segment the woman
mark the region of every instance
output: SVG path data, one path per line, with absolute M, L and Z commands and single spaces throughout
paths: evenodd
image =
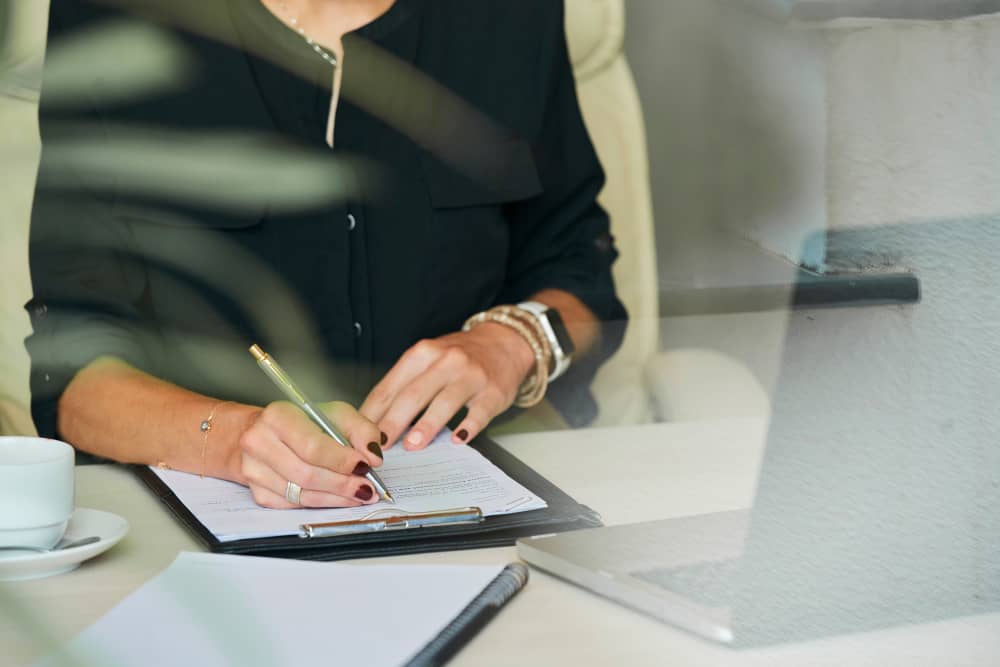
M 172 68 L 160 85 L 122 93 L 129 52 L 87 64 L 83 96 L 69 102 L 45 80 L 41 110 L 43 154 L 32 221 L 33 335 L 27 342 L 32 358 L 33 411 L 39 430 L 99 456 L 201 473 L 247 484 L 258 503 L 269 507 L 350 506 L 378 501 L 363 475 L 382 460 L 381 448 L 400 439 L 408 450 L 425 447 L 458 412 L 452 440 L 466 443 L 515 402 L 528 406 L 545 394 L 576 424 L 594 416 L 587 386 L 598 364 L 620 343 L 621 326 L 602 331 L 599 322 L 624 322 L 609 270 L 616 256 L 605 212 L 595 203 L 604 179 L 579 113 L 565 44 L 561 3 L 446 0 L 228 0 L 216 3 L 52 0 L 49 68 L 60 46 L 107 30 L 147 49 L 161 49 Z M 327 406 L 355 449 L 336 448 L 299 412 L 275 397 L 244 351 L 256 341 L 297 373 L 310 371 L 309 392 L 361 402 L 359 411 L 342 402 Z M 98 169 L 79 156 L 81 143 L 97 155 Z

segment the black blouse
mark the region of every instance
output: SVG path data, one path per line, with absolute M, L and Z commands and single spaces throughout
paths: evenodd
M 358 402 L 405 350 L 418 340 L 457 331 L 467 316 L 496 304 L 517 302 L 546 287 L 576 294 L 605 324 L 602 348 L 553 385 L 549 396 L 573 424 L 587 423 L 596 413 L 587 387 L 599 363 L 619 346 L 626 316 L 609 272 L 616 255 L 606 214 L 596 202 L 604 178 L 581 118 L 564 37 L 562 3 L 497 0 L 398 0 L 386 14 L 346 37 L 333 151 L 325 143 L 333 73 L 330 66 L 256 0 L 179 1 L 131 0 L 126 10 L 78 0 L 52 0 L 49 55 L 40 111 L 43 151 L 32 219 L 30 257 L 35 299 L 28 304 L 35 332 L 26 342 L 32 361 L 33 416 L 42 435 L 56 434 L 56 402 L 75 372 L 99 355 L 112 355 L 189 389 L 236 400 L 264 402 L 278 398 L 245 350 L 252 341 L 274 353 L 319 398 Z M 150 61 L 158 66 L 137 79 L 127 72 Z M 78 73 L 73 85 L 65 86 L 67 64 Z

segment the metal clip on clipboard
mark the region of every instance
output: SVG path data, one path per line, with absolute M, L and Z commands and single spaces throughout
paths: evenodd
M 483 513 L 479 507 L 466 507 L 423 513 L 410 513 L 394 509 L 385 509 L 374 512 L 360 519 L 336 522 L 300 524 L 299 536 L 303 538 L 314 538 L 373 532 L 401 530 L 436 526 L 470 524 L 477 524 L 483 521 Z M 389 516 L 377 516 L 391 512 Z

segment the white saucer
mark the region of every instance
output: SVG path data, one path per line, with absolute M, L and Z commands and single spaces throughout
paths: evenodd
M 64 537 L 67 540 L 81 539 L 90 536 L 97 536 L 101 538 L 98 542 L 47 553 L 38 553 L 14 551 L 0 552 L 0 581 L 7 581 L 39 578 L 71 571 L 84 561 L 100 554 L 109 549 L 124 537 L 128 531 L 129 525 L 125 519 L 113 513 L 85 508 L 77 508 L 70 519 Z

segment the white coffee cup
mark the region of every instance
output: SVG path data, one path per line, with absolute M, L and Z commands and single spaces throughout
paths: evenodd
M 62 537 L 74 509 L 74 448 L 63 442 L 44 438 L 23 436 L 0 436 L 0 546 L 34 546 L 42 548 L 52 548 Z

